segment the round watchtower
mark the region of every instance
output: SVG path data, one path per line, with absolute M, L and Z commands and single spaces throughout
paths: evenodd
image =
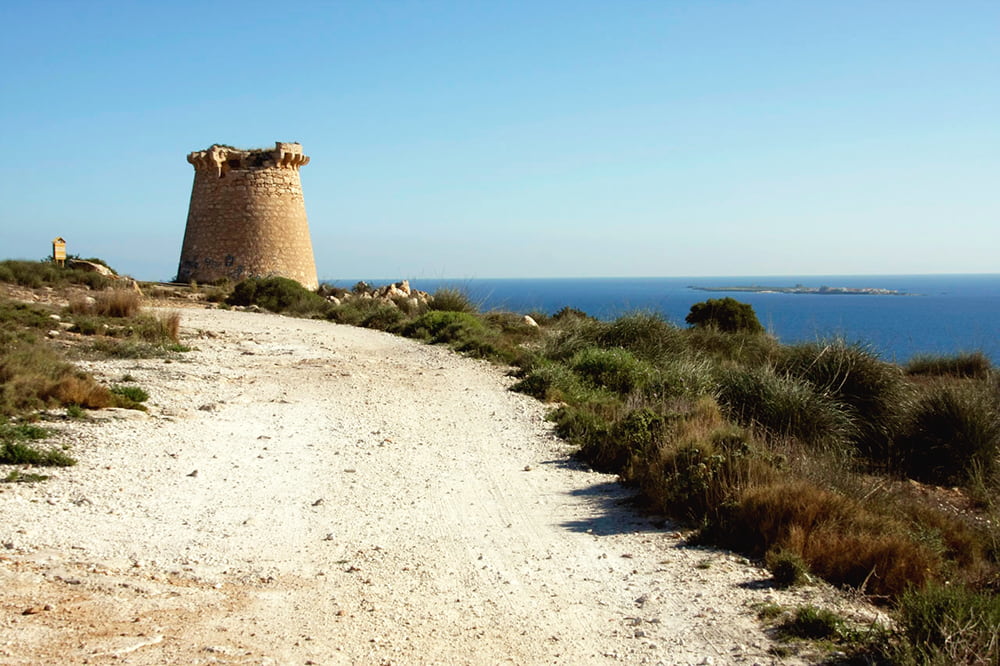
M 217 144 L 205 150 L 190 153 L 186 159 L 194 166 L 195 175 L 177 277 L 178 282 L 213 282 L 223 279 L 239 280 L 251 277 L 281 276 L 296 280 L 309 289 L 319 286 L 298 168 L 310 162 L 299 143 L 277 143 L 274 149 L 244 150 Z

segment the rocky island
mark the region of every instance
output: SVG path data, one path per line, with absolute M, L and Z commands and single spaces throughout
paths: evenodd
M 868 287 L 861 288 L 845 287 L 830 287 L 825 285 L 818 287 L 809 287 L 798 284 L 792 287 L 760 286 L 756 285 L 746 286 L 726 286 L 712 287 L 691 285 L 688 289 L 711 292 L 764 293 L 803 294 L 834 295 L 873 295 L 904 296 L 913 294 L 898 290 Z

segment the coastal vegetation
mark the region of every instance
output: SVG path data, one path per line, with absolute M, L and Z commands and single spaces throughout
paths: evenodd
M 580 458 L 596 469 L 616 473 L 646 509 L 686 524 L 692 542 L 731 548 L 767 565 L 776 586 L 802 585 L 818 578 L 852 589 L 891 610 L 896 621 L 892 630 L 854 628 L 818 608 L 777 609 L 771 618 L 782 633 L 829 641 L 863 661 L 908 664 L 1000 662 L 1000 466 L 1000 377 L 988 358 L 978 353 L 915 359 L 905 366 L 885 362 L 867 347 L 837 339 L 785 346 L 762 329 L 751 307 L 729 298 L 694 305 L 685 329 L 645 311 L 602 322 L 569 307 L 555 313 L 482 312 L 461 290 L 442 290 L 423 301 L 375 298 L 367 285 L 313 292 L 282 278 L 264 278 L 213 287 L 212 299 L 222 307 L 256 308 L 388 331 L 511 366 L 516 390 L 550 403 L 555 432 L 577 447 Z M 146 316 L 119 293 L 70 300 L 65 308 L 0 301 L 0 413 L 14 418 L 54 404 L 91 408 L 126 400 L 141 406 L 144 392 L 132 385 L 104 387 L 71 366 L 64 352 L 46 338 L 56 314 L 83 340 L 158 346 L 162 354 L 176 347 L 179 321 Z M 0 279 L 12 274 L 11 284 L 33 284 L 29 269 L 0 262 Z M 18 434 L 7 438 L 18 446 L 31 443 Z
M 50 436 L 50 431 L 32 424 L 41 409 L 62 408 L 69 417 L 83 417 L 84 411 L 112 406 L 144 410 L 145 391 L 135 386 L 106 386 L 73 365 L 73 360 L 84 356 L 113 357 L 167 356 L 187 348 L 179 344 L 179 314 L 150 315 L 141 310 L 142 299 L 135 289 L 116 286 L 113 280 L 97 273 L 60 267 L 50 262 L 0 261 L 0 284 L 9 288 L 0 293 L 0 465 L 63 466 L 76 462 L 59 448 L 38 444 Z M 53 301 L 25 302 L 7 295 L 10 288 L 42 289 L 47 296 L 59 291 L 63 306 Z M 7 481 L 35 481 L 44 477 L 24 470 L 13 470 L 4 477 Z

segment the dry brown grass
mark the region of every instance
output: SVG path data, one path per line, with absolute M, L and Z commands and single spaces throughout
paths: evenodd
M 68 311 L 73 314 L 93 314 L 95 306 L 95 298 L 82 294 L 74 294 L 69 298 L 68 305 Z
M 900 594 L 910 586 L 924 584 L 940 569 L 940 560 L 934 552 L 909 534 L 905 524 L 890 517 L 874 514 L 855 500 L 804 481 L 788 481 L 755 488 L 746 494 L 732 516 L 725 536 L 733 547 L 760 555 L 776 546 L 798 554 L 814 573 L 833 583 L 853 586 L 875 596 L 890 597 Z
M 93 311 L 96 315 L 123 318 L 136 316 L 141 306 L 142 300 L 139 293 L 125 288 L 118 288 L 99 292 L 96 297 L 96 301 L 93 307 Z
M 114 402 L 111 393 L 108 388 L 99 384 L 91 377 L 80 374 L 72 374 L 64 377 L 53 385 L 48 392 L 50 396 L 62 404 L 71 404 L 90 409 L 99 409 L 111 406 Z
M 175 343 L 179 343 L 179 337 L 181 317 L 180 313 L 176 311 L 172 311 L 158 316 L 158 320 L 163 330 L 164 335 Z

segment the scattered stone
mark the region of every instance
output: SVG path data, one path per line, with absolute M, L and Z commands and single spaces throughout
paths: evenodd
M 529 315 L 525 315 L 522 320 L 524 324 L 534 328 L 538 328 L 539 326 L 537 322 Z
M 192 477 L 197 477 L 198 473 L 198 470 L 196 469 L 194 470 L 185 476 Z

